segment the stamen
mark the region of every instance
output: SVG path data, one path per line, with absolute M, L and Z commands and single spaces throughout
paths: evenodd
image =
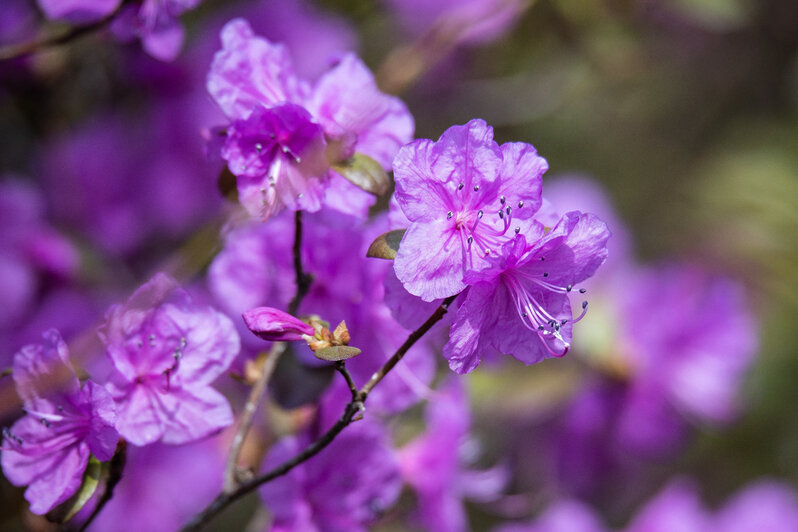
M 447 215 L 447 219 L 451 219 L 453 217 L 453 213 L 452 211 L 448 211 Z
M 522 200 L 521 199 L 518 203 L 518 208 L 522 208 L 524 204 L 524 201 Z
M 479 191 L 479 185 L 475 185 L 473 188 L 473 189 L 475 192 Z
M 464 188 L 465 184 L 461 182 L 458 186 L 458 190 L 462 190 Z
M 499 209 L 498 214 L 501 220 L 502 219 L 504 218 L 504 211 L 500 210 Z
M 480 219 L 482 219 L 483 215 L 483 211 L 481 210 L 479 210 L 477 214 L 477 218 Z
M 500 198 L 500 202 L 503 206 L 504 205 L 506 201 L 505 196 L 502 195 Z
M 520 229 L 522 228 L 518 227 L 515 227 L 514 231 L 517 235 L 518 234 L 520 233 Z

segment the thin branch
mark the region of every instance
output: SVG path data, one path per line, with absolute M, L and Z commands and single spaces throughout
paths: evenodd
M 99 20 L 85 25 L 74 26 L 59 35 L 48 36 L 23 43 L 9 45 L 4 47 L 0 47 L 0 61 L 8 61 L 23 58 L 41 51 L 50 48 L 68 43 L 84 35 L 89 34 L 101 29 L 110 23 L 126 5 L 131 3 L 132 0 L 124 0 L 113 12 Z
M 343 376 L 349 388 L 352 395 L 352 400 L 356 400 L 358 396 L 358 390 L 356 385 L 351 375 L 347 369 L 345 365 L 345 360 L 335 362 L 335 367 L 338 372 Z
M 113 497 L 115 487 L 122 478 L 123 473 L 126 462 L 126 451 L 127 445 L 125 440 L 120 440 L 115 453 L 110 462 L 109 474 L 104 493 L 89 517 L 78 530 L 78 532 L 84 532 L 99 514 L 105 506 Z
M 302 301 L 309 291 L 313 278 L 311 275 L 304 271 L 302 263 L 302 236 L 303 230 L 302 211 L 295 211 L 295 235 L 293 247 L 293 259 L 296 283 L 296 292 L 288 306 L 288 313 L 295 316 Z
M 337 435 L 347 427 L 364 408 L 365 401 L 372 390 L 403 357 L 410 347 L 444 317 L 452 301 L 458 296 L 451 296 L 443 301 L 436 311 L 417 329 L 409 334 L 407 339 L 361 389 L 354 392 L 352 401 L 347 404 L 341 418 L 324 434 L 292 459 L 263 474 L 242 483 L 235 491 L 228 493 L 222 492 L 208 506 L 181 529 L 182 532 L 189 532 L 199 530 L 229 505 L 260 486 L 286 474 L 299 465 L 316 455 L 333 441 Z M 348 372 L 344 369 L 343 375 L 346 379 Z M 354 388 L 353 380 L 349 388 Z M 348 385 L 351 377 L 347 379 Z
M 239 428 L 233 440 L 224 473 L 224 486 L 223 493 L 234 493 L 242 484 L 238 462 L 246 437 L 250 430 L 258 406 L 261 402 L 266 391 L 268 383 L 285 348 L 284 343 L 275 343 L 270 351 L 262 362 L 261 372 L 251 391 L 242 413 Z M 295 231 L 293 249 L 293 261 L 296 279 L 296 292 L 288 307 L 288 313 L 295 315 L 302 301 L 309 291 L 312 280 L 312 276 L 306 273 L 303 268 L 301 251 L 303 231 L 302 218 L 302 211 L 295 211 Z
M 247 435 L 252 425 L 254 416 L 267 388 L 268 382 L 285 347 L 283 343 L 275 343 L 263 359 L 259 377 L 251 389 L 250 394 L 242 412 L 239 427 L 234 437 L 226 464 L 224 475 L 224 491 L 229 493 L 235 490 L 240 482 L 240 471 L 238 465 L 239 458 Z

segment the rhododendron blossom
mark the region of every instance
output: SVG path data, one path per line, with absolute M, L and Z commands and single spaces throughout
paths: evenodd
M 219 376 L 226 371 L 238 353 L 240 342 L 231 320 L 214 309 L 197 304 L 175 281 L 164 274 L 158 274 L 135 292 L 125 304 L 112 306 L 100 333 L 114 368 L 107 386 L 118 406 L 119 418 L 117 427 L 123 438 L 136 445 L 144 445 L 157 441 L 173 444 L 186 443 L 214 434 L 233 422 L 232 412 L 226 398 L 209 385 Z
M 28 485 L 25 496 L 33 513 L 43 514 L 70 498 L 79 488 L 91 454 L 101 461 L 108 461 L 114 453 L 119 436 L 114 428 L 116 417 L 113 400 L 103 387 L 88 380 L 82 388 L 70 364 L 67 346 L 56 329 L 44 332 L 42 344 L 28 345 L 15 355 L 12 375 L 27 414 L 3 432 L 2 457 L 3 472 L 13 485 Z

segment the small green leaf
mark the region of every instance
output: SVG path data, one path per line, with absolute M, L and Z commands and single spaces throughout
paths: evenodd
M 47 515 L 48 520 L 59 523 L 65 523 L 74 517 L 85 505 L 91 498 L 97 489 L 102 472 L 108 467 L 107 463 L 102 463 L 92 454 L 89 459 L 86 470 L 84 473 L 81 485 L 77 491 L 72 497 L 49 512 Z
M 391 180 L 380 163 L 368 156 L 361 153 L 355 153 L 352 157 L 344 161 L 332 165 L 333 169 L 355 185 L 364 190 L 372 194 L 379 196 L 386 194 L 390 188 Z
M 361 353 L 361 350 L 355 347 L 349 346 L 332 346 L 317 350 L 313 353 L 318 359 L 329 361 L 337 361 L 344 360 L 355 357 Z
M 367 251 L 367 257 L 378 258 L 393 260 L 396 256 L 399 249 L 400 243 L 406 231 L 405 229 L 400 229 L 387 232 L 381 235 L 374 240 Z

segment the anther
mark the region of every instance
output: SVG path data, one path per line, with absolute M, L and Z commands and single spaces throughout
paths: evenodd
M 581 288 L 580 290 L 579 288 L 579 293 L 582 294 L 586 293 L 587 290 L 585 288 Z
M 567 319 L 562 319 L 564 320 L 561 320 L 560 324 L 562 325 L 560 326 L 565 326 L 568 321 Z
M 458 186 L 458 190 L 462 190 L 464 187 L 465 186 L 464 183 L 460 182 Z
M 499 212 L 498 210 L 498 214 L 501 219 L 505 218 L 504 217 L 504 211 L 500 210 Z
M 524 204 L 524 201 L 522 200 L 521 199 L 518 203 L 518 208 L 522 208 Z
M 519 227 L 515 227 L 515 229 L 514 230 L 516 234 L 519 234 L 520 233 L 520 229 L 522 228 Z
M 506 200 L 505 196 L 502 195 L 500 198 L 500 202 L 503 206 L 504 205 Z
M 582 304 L 582 309 L 586 309 L 588 305 L 588 301 L 583 301 Z
M 483 215 L 483 211 L 481 210 L 479 210 L 477 214 L 477 218 L 480 219 L 482 219 Z
M 479 191 L 479 185 L 475 185 L 473 188 L 473 189 L 475 192 Z
M 447 215 L 447 219 L 451 219 L 453 217 L 453 213 L 452 211 L 448 211 Z
M 47 419 L 43 418 L 41 418 L 40 421 L 40 423 L 44 426 L 48 428 L 51 426 L 49 421 Z
M 544 278 L 549 276 L 549 273 L 548 272 L 544 272 L 543 275 Z
M 543 255 L 541 258 L 541 261 L 545 261 L 545 257 Z
M 508 206 L 505 211 L 508 216 L 510 216 L 512 211 L 512 208 Z
M 568 286 L 567 284 L 566 290 L 567 292 L 571 292 L 572 288 L 572 286 L 570 283 Z
M 261 152 L 263 148 L 262 144 L 260 143 L 256 143 L 255 145 L 255 149 L 259 152 Z
M 469 245 L 473 243 L 473 236 L 469 236 L 467 240 Z

